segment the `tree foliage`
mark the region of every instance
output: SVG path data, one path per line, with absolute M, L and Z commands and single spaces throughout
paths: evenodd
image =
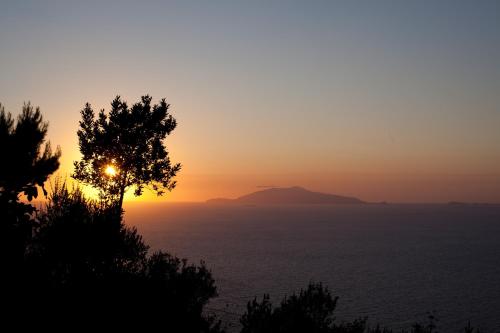
M 372 327 L 367 325 L 367 317 L 361 317 L 352 321 L 345 321 L 337 322 L 333 315 L 339 297 L 332 297 L 328 289 L 321 284 L 310 283 L 306 289 L 300 290 L 299 294 L 293 294 L 289 297 L 285 297 L 278 306 L 273 306 L 267 293 L 259 302 L 256 298 L 248 303 L 246 312 L 240 317 L 241 333 L 297 333 L 301 332 L 322 333 L 438 333 L 437 318 L 433 313 L 428 313 L 427 322 L 417 322 L 407 328 L 393 329 L 389 327 L 379 325 Z M 480 328 L 470 326 L 470 321 L 461 332 L 470 333 L 481 333 Z M 452 331 L 447 327 L 445 331 Z
M 99 189 L 102 199 L 118 202 L 121 208 L 124 192 L 131 186 L 135 187 L 135 195 L 140 196 L 146 186 L 159 195 L 163 195 L 167 191 L 171 191 L 176 185 L 174 178 L 180 169 L 180 164 L 172 164 L 164 140 L 177 127 L 177 122 L 170 113 L 170 106 L 164 98 L 157 104 L 151 105 L 151 96 L 143 96 L 140 102 L 136 103 L 130 107 L 118 96 L 112 101 L 109 115 L 102 109 L 97 116 L 88 102 L 81 112 L 82 118 L 79 124 L 78 134 L 80 151 L 82 155 L 82 160 L 74 163 L 74 178 Z M 105 175 L 105 169 L 110 166 L 116 168 L 116 175 Z
M 142 271 L 142 262 L 146 257 L 148 249 L 135 228 L 124 226 L 121 215 L 111 208 L 85 198 L 79 187 L 69 190 L 65 182 L 57 179 L 53 185 L 45 207 L 38 215 L 38 228 L 28 252 L 29 262 L 37 264 L 30 266 L 38 268 L 29 275 L 36 278 L 33 283 L 48 283 L 44 287 L 48 285 L 71 288 L 87 288 L 93 284 L 97 285 L 106 280 L 125 280 Z
M 22 112 L 15 122 L 11 114 L 5 112 L 4 108 L 0 103 L 0 153 L 4 160 L 0 165 L 0 197 L 4 200 L 13 201 L 17 201 L 19 194 L 24 194 L 29 201 L 38 196 L 38 187 L 41 187 L 45 193 L 44 184 L 50 174 L 56 171 L 59 166 L 59 158 L 61 154 L 59 148 L 53 153 L 49 142 L 45 142 L 45 138 L 48 130 L 48 123 L 44 122 L 39 107 L 35 108 L 29 103 L 23 105 Z
M 44 122 L 39 108 L 33 108 L 32 104 L 28 103 L 23 106 L 21 113 L 15 121 L 11 114 L 5 111 L 4 107 L 0 104 L 0 155 L 3 159 L 0 163 L 0 241 L 3 266 L 8 274 L 4 274 L 15 280 L 18 269 L 23 260 L 27 244 L 32 235 L 34 225 L 31 216 L 36 210 L 32 205 L 24 203 L 20 200 L 23 194 L 30 201 L 38 196 L 38 190 L 40 186 L 45 194 L 44 183 L 51 174 L 56 171 L 59 165 L 60 149 L 53 153 L 49 142 L 45 142 L 48 127 L 48 123 Z
M 112 324 L 119 327 L 130 325 L 150 325 L 174 332 L 222 332 L 219 322 L 204 313 L 204 308 L 210 299 L 217 295 L 214 278 L 204 264 L 195 265 L 163 252 L 148 253 L 148 247 L 135 228 L 126 226 L 121 216 L 116 214 L 114 208 L 85 198 L 78 188 L 69 190 L 64 182 L 56 182 L 49 196 L 47 206 L 39 215 L 39 227 L 27 253 L 21 301 L 29 303 L 34 315 L 46 318 L 55 312 L 59 318 L 71 319 L 72 323 L 85 322 L 95 324 Z
M 315 284 L 311 283 L 306 289 L 283 299 L 279 306 L 273 307 L 268 294 L 264 296 L 261 302 L 255 299 L 247 304 L 247 310 L 243 315 L 240 320 L 242 327 L 241 333 L 263 333 L 284 332 L 295 333 L 293 332 L 330 333 L 336 332 L 341 333 L 362 333 L 365 329 L 365 320 L 361 319 L 348 323 L 336 324 L 333 314 L 337 303 L 337 297 L 333 297 L 327 288 L 320 284 Z

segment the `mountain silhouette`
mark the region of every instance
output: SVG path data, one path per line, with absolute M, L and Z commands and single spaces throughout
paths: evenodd
M 357 198 L 336 195 L 310 191 L 301 187 L 295 186 L 296 187 L 282 188 L 272 188 L 251 193 L 235 199 L 231 199 L 219 198 L 207 200 L 207 203 L 226 204 L 361 204 L 366 203 Z

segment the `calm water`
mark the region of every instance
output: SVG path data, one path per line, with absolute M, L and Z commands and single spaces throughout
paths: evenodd
M 500 332 L 500 206 L 399 205 L 332 206 L 214 206 L 203 204 L 168 204 L 154 205 L 128 206 L 125 218 L 128 224 L 136 225 L 153 249 L 162 249 L 194 261 L 204 260 L 211 269 L 216 279 L 220 297 L 209 305 L 234 327 L 248 300 L 269 292 L 272 298 L 278 299 L 305 286 L 311 281 L 323 281 L 339 298 L 337 319 L 348 319 L 367 315 L 371 324 L 379 323 L 396 328 L 406 327 L 417 319 L 425 320 L 427 311 L 433 311 L 439 319 L 438 326 L 441 332 L 462 328 L 468 320 L 488 331 Z

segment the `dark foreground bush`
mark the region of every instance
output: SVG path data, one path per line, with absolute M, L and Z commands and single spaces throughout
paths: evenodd
M 32 240 L 27 247 L 21 277 L 14 285 L 4 289 L 10 310 L 17 309 L 9 314 L 17 318 L 20 314 L 31 321 L 57 326 L 64 322 L 74 326 L 100 327 L 104 324 L 111 325 L 115 328 L 137 326 L 143 327 L 154 326 L 166 332 L 220 332 L 219 323 L 213 318 L 204 315 L 203 310 L 209 300 L 217 295 L 215 284 L 210 272 L 203 264 L 196 266 L 165 253 L 159 252 L 148 256 L 148 248 L 135 228 L 125 226 L 120 212 L 114 207 L 105 207 L 86 199 L 79 189 L 70 192 L 64 184 L 56 184 L 45 210 L 38 214 L 36 227 Z
M 429 314 L 427 323 L 415 323 L 410 328 L 395 330 L 382 326 L 371 327 L 367 326 L 367 318 L 360 318 L 350 322 L 344 322 L 337 323 L 334 314 L 338 298 L 332 296 L 328 289 L 321 284 L 309 284 L 308 288 L 289 297 L 285 297 L 278 306 L 273 306 L 268 295 L 264 295 L 261 301 L 255 299 L 247 304 L 247 309 L 240 320 L 242 326 L 241 333 L 297 333 L 301 332 L 322 333 L 438 333 L 435 315 Z M 480 333 L 479 329 L 472 327 L 469 322 L 460 333 Z
M 344 323 L 336 324 L 333 314 L 337 301 L 337 297 L 332 297 L 328 289 L 320 284 L 310 284 L 306 290 L 301 290 L 298 295 L 294 294 L 290 297 L 286 297 L 277 307 L 273 307 L 268 295 L 265 295 L 260 302 L 255 299 L 247 304 L 247 311 L 242 317 L 240 321 L 243 327 L 241 332 L 244 333 L 298 332 L 324 333 L 337 332 L 349 332 L 356 333 L 365 331 L 365 320 L 361 319 L 348 323 Z

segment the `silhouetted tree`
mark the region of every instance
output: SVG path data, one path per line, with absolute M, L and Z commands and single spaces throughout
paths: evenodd
M 111 102 L 111 110 L 108 115 L 102 109 L 96 117 L 91 105 L 87 103 L 81 113 L 82 118 L 78 132 L 79 146 L 82 157 L 81 161 L 74 163 L 74 178 L 99 189 L 102 199 L 115 201 L 121 209 L 125 191 L 131 186 L 135 186 L 135 196 L 141 195 L 145 185 L 159 195 L 174 188 L 177 182 L 173 180 L 180 168 L 180 164 L 172 165 L 164 141 L 177 125 L 176 121 L 169 112 L 169 104 L 163 99 L 157 104 L 151 106 L 151 96 L 143 96 L 139 102 L 130 107 L 118 96 Z
M 27 242 L 32 234 L 32 221 L 31 216 L 36 208 L 19 200 L 23 194 L 30 201 L 38 196 L 38 186 L 45 192 L 44 184 L 47 179 L 59 166 L 60 149 L 53 154 L 49 142 L 44 143 L 48 128 L 48 123 L 44 122 L 40 110 L 28 103 L 23 106 L 22 112 L 15 121 L 10 113 L 5 112 L 4 108 L 0 103 L 0 154 L 1 158 L 0 167 L 0 229 L 2 249 L 1 254 L 7 257 L 3 262 L 5 270 L 12 274 L 18 269 L 8 265 L 13 264 L 17 265 L 22 262 Z
M 13 119 L 10 113 L 6 113 L 2 105 L 0 103 L 0 145 L 2 160 L 0 164 L 0 197 L 5 200 L 13 201 L 17 201 L 19 193 L 24 193 L 30 201 L 38 196 L 37 186 L 41 187 L 45 194 L 44 183 L 50 174 L 56 171 L 59 166 L 59 158 L 61 154 L 59 149 L 53 154 L 51 149 L 50 142 L 44 143 L 48 128 L 48 123 L 44 122 L 39 108 L 34 109 L 29 102 L 23 106 L 22 113 L 19 115 L 15 124 Z
M 298 295 L 294 294 L 284 299 L 278 307 L 273 307 L 268 295 L 264 295 L 263 299 L 260 302 L 255 299 L 247 304 L 247 310 L 243 315 L 240 320 L 242 327 L 241 333 L 247 333 L 298 332 L 325 333 L 335 332 L 342 333 L 362 333 L 365 329 L 365 319 L 356 320 L 350 323 L 342 323 L 338 325 L 334 324 L 335 319 L 333 316 L 338 297 L 332 297 L 328 289 L 320 284 L 310 284 L 306 290 L 301 290 Z

